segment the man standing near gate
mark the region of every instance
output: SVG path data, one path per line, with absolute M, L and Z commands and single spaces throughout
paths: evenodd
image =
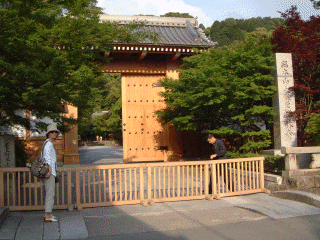
M 222 140 L 215 138 L 216 137 L 212 134 L 208 134 L 207 141 L 211 144 L 213 144 L 212 150 L 212 154 L 210 155 L 210 159 L 212 160 L 216 160 L 227 159 L 226 151 L 226 147 L 225 143 Z M 210 176 L 209 190 L 209 194 L 212 194 L 212 180 Z M 224 177 L 224 183 L 226 183 L 227 176 L 225 174 Z M 230 189 L 230 183 L 229 181 L 228 186 Z M 220 172 L 220 177 L 221 175 L 221 170 Z M 217 177 L 218 179 L 218 176 Z

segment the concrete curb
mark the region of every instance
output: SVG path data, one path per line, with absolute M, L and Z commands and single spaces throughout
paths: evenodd
M 296 201 L 304 203 L 320 208 L 320 196 L 312 193 L 305 192 L 293 190 L 287 190 L 285 191 L 276 191 L 271 193 L 272 196 L 280 198 L 285 199 Z
M 9 214 L 9 208 L 5 207 L 1 207 L 0 210 L 0 225 L 5 221 Z

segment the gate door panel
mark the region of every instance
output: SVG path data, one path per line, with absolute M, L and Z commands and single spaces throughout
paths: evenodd
M 124 75 L 122 78 L 122 115 L 123 133 L 123 152 L 125 162 L 140 161 L 159 161 L 164 160 L 164 152 L 168 149 L 169 131 L 168 129 L 163 129 L 155 113 L 155 111 L 165 108 L 165 104 L 162 97 L 158 94 L 165 89 L 159 85 L 158 81 L 166 76 L 160 75 L 151 75 L 129 76 Z

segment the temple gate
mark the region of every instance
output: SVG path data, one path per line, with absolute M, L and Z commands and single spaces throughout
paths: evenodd
M 165 77 L 176 79 L 180 78 L 178 71 L 182 63 L 182 58 L 194 54 L 193 48 L 197 48 L 201 51 L 213 47 L 216 43 L 207 38 L 199 27 L 196 19 L 190 18 L 176 18 L 141 16 L 123 16 L 101 15 L 101 21 L 114 21 L 120 24 L 126 24 L 137 20 L 146 22 L 145 29 L 159 34 L 160 40 L 157 44 L 146 41 L 141 44 L 114 44 L 113 51 L 104 53 L 105 57 L 111 58 L 111 62 L 104 66 L 104 71 L 112 73 L 122 73 L 122 116 L 123 138 L 123 146 L 124 162 L 159 161 L 167 161 L 182 160 L 183 157 L 195 155 L 197 151 L 197 142 L 191 143 L 182 138 L 187 138 L 188 133 L 178 131 L 170 126 L 163 127 L 154 111 L 163 109 L 167 106 L 160 94 L 164 89 L 158 82 Z

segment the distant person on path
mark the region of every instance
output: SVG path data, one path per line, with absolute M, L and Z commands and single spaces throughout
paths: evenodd
M 52 215 L 52 211 L 54 203 L 55 189 L 55 179 L 57 172 L 56 173 L 57 167 L 57 161 L 56 152 L 54 148 L 53 144 L 57 137 L 59 133 L 59 129 L 58 131 L 56 124 L 52 124 L 47 127 L 47 133 L 46 135 L 47 139 L 44 144 L 45 144 L 43 152 L 43 156 L 44 162 L 48 164 L 50 167 L 50 169 L 44 180 L 45 190 L 45 214 L 44 221 L 47 222 L 57 222 L 58 220 Z
M 208 134 L 207 141 L 214 146 L 212 148 L 212 153 L 210 156 L 210 160 L 216 160 L 227 159 L 226 151 L 226 147 L 225 143 L 222 140 L 215 138 L 216 137 L 212 134 Z M 212 194 L 212 180 L 210 176 L 209 190 L 209 194 Z M 226 177 L 224 174 L 224 182 L 226 182 Z M 220 177 L 221 175 L 221 170 L 220 172 Z M 230 185 L 230 183 L 227 184 Z M 218 179 L 218 176 L 217 177 Z

